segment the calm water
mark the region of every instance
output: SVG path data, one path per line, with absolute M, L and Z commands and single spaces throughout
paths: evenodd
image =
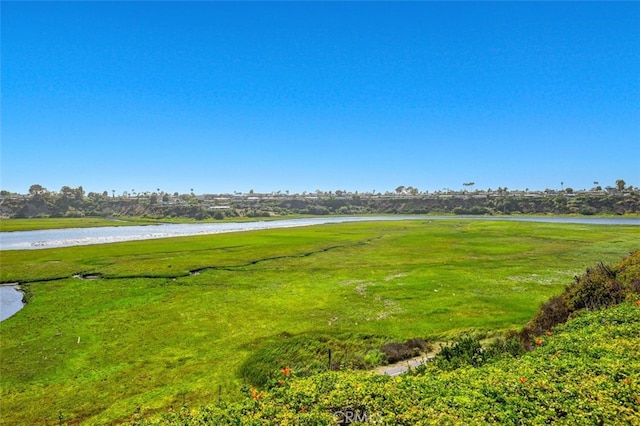
M 0 322 L 10 317 L 20 310 L 24 306 L 22 302 L 23 294 L 17 290 L 12 286 L 0 286 Z
M 543 217 L 490 217 L 422 216 L 379 216 L 375 217 L 327 217 L 283 220 L 237 223 L 169 224 L 113 227 L 77 228 L 32 231 L 0 232 L 0 250 L 26 250 L 99 244 L 172 237 L 270 229 L 316 225 L 321 224 L 366 221 L 401 220 L 495 220 L 585 224 L 614 225 L 640 225 L 640 219 L 623 218 L 619 219 L 599 218 L 565 218 Z

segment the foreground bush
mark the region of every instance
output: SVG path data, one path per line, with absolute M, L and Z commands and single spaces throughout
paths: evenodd
M 622 261 L 612 267 L 600 263 L 592 268 L 588 268 L 585 274 L 575 277 L 573 283 L 569 285 L 561 295 L 553 297 L 543 304 L 538 312 L 520 333 L 521 342 L 526 349 L 531 349 L 535 338 L 549 331 L 555 326 L 564 322 L 574 314 L 583 309 L 593 310 L 607 307 L 619 303 L 627 297 L 640 292 L 640 250 L 632 253 Z
M 534 350 L 516 359 L 499 359 L 476 368 L 470 365 L 449 371 L 439 369 L 435 363 L 426 367 L 421 374 L 392 377 L 356 372 L 328 372 L 304 378 L 295 378 L 295 372 L 283 370 L 280 385 L 268 391 L 248 388 L 246 399 L 231 403 L 222 403 L 194 410 L 188 407 L 141 423 L 193 425 L 214 424 L 332 424 L 346 418 L 369 423 L 407 425 L 451 423 L 550 424 L 640 424 L 640 301 L 637 296 L 616 306 L 596 311 L 583 311 L 567 323 L 556 327 L 552 334 L 539 338 Z

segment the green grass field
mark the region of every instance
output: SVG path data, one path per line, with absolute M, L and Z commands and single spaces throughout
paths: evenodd
M 239 375 L 258 351 L 269 354 L 274 370 L 290 364 L 299 370 L 315 356 L 324 357 L 322 343 L 338 345 L 334 356 L 348 366 L 352 349 L 371 354 L 373 361 L 381 342 L 413 338 L 446 339 L 466 330 L 486 333 L 523 326 L 546 298 L 558 293 L 577 274 L 596 262 L 616 262 L 638 246 L 640 227 L 455 220 L 421 221 L 355 223 L 32 251 L 1 251 L 0 282 L 28 282 L 29 306 L 0 325 L 0 377 L 2 424 L 42 424 L 64 422 L 94 424 L 126 421 L 139 413 L 146 414 L 188 403 L 193 406 L 221 398 L 234 399 L 245 382 Z M 304 342 L 307 335 L 313 348 L 278 360 L 279 349 L 291 341 Z
M 88 217 L 84 218 L 47 218 L 25 219 L 0 219 L 0 231 L 4 232 L 37 230 L 46 229 L 79 228 L 115 226 L 140 225 L 155 223 L 159 221 L 155 220 L 138 218 L 107 218 Z

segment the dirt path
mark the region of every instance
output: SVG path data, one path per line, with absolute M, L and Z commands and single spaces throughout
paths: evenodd
M 416 357 L 398 362 L 398 363 L 378 367 L 372 371 L 380 374 L 392 376 L 397 376 L 405 373 L 410 369 L 415 368 L 434 358 L 438 351 L 437 349 L 426 354 Z

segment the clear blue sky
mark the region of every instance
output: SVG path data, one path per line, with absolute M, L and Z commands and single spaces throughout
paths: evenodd
M 568 187 L 576 189 L 612 185 L 619 179 L 640 187 L 640 2 L 555 2 L 535 3 L 513 2 L 327 2 L 184 2 L 1 2 L 2 72 L 1 189 L 24 193 L 36 182 L 51 190 L 82 185 L 87 191 L 154 191 L 210 193 L 238 191 L 392 190 L 400 184 L 426 190 L 461 189 L 463 182 L 474 181 L 476 188 L 538 189 Z

